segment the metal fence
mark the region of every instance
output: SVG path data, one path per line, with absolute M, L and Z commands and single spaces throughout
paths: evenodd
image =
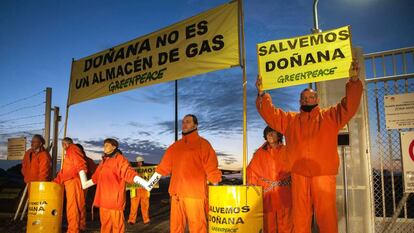
M 369 126 L 371 150 L 372 184 L 372 190 L 375 219 L 375 232 L 414 232 L 414 195 L 404 195 L 402 175 L 402 161 L 400 143 L 400 132 L 414 129 L 391 130 L 387 130 L 385 125 L 384 102 L 384 95 L 411 93 L 414 91 L 414 47 L 406 48 L 375 53 L 367 54 L 364 55 L 366 71 L 366 86 L 367 106 L 369 117 Z

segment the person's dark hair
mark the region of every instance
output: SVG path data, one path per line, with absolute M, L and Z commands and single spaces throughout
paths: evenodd
M 307 88 L 303 89 L 300 93 L 300 98 L 302 98 L 302 94 L 307 91 L 310 91 L 315 93 L 315 97 L 318 97 L 318 95 L 316 91 L 311 88 Z
M 39 134 L 35 134 L 31 137 L 33 138 L 31 139 L 36 138 L 41 141 L 42 145 L 45 145 L 45 140 L 42 135 Z
M 117 149 L 119 146 L 119 145 L 118 141 L 112 138 L 107 138 L 104 140 L 104 144 L 107 143 L 111 144 L 111 145 L 116 147 Z
M 281 143 L 283 140 L 283 136 L 284 138 L 283 134 L 280 133 L 268 126 L 264 129 L 263 134 L 263 136 L 266 141 L 267 139 L 267 137 L 268 133 L 273 132 L 273 131 L 277 133 L 278 138 L 278 142 Z
M 84 156 L 86 156 L 86 154 L 84 148 L 81 144 L 77 143 L 79 144 L 75 144 L 81 151 Z
M 67 142 L 65 143 L 73 144 L 73 142 L 72 138 L 68 137 L 66 137 L 62 139 L 62 142 Z
M 196 116 L 192 114 L 188 114 L 184 116 L 187 117 L 192 117 L 194 124 L 198 125 L 198 120 Z

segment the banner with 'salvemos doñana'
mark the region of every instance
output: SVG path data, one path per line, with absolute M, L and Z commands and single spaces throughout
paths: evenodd
M 320 33 L 293 38 L 266 42 L 257 45 L 258 65 L 259 74 L 262 78 L 262 89 L 266 90 L 291 86 L 307 83 L 325 81 L 349 77 L 349 73 L 352 62 L 351 37 L 350 27 L 346 26 L 340 28 Z

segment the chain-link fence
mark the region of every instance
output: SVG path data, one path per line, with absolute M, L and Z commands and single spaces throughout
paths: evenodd
M 375 213 L 375 232 L 414 232 L 414 194 L 404 196 L 402 170 L 402 161 L 400 143 L 400 132 L 414 129 L 394 129 L 390 130 L 386 128 L 384 108 L 384 96 L 389 95 L 409 93 L 414 92 L 414 47 L 363 55 L 365 60 L 367 80 L 366 81 L 367 103 L 369 115 L 371 149 L 372 185 L 372 189 Z M 403 204 L 401 211 L 399 211 L 398 204 Z M 395 214 L 396 221 L 391 220 Z

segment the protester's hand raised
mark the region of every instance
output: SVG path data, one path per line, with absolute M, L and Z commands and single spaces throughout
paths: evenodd
M 358 60 L 354 59 L 353 59 L 350 70 L 349 75 L 350 75 L 350 79 L 353 81 L 355 81 L 359 79 L 359 73 L 360 71 L 359 64 Z
M 262 79 L 260 75 L 258 75 L 257 78 L 256 83 L 256 87 L 259 95 L 262 95 L 263 94 L 262 85 Z

